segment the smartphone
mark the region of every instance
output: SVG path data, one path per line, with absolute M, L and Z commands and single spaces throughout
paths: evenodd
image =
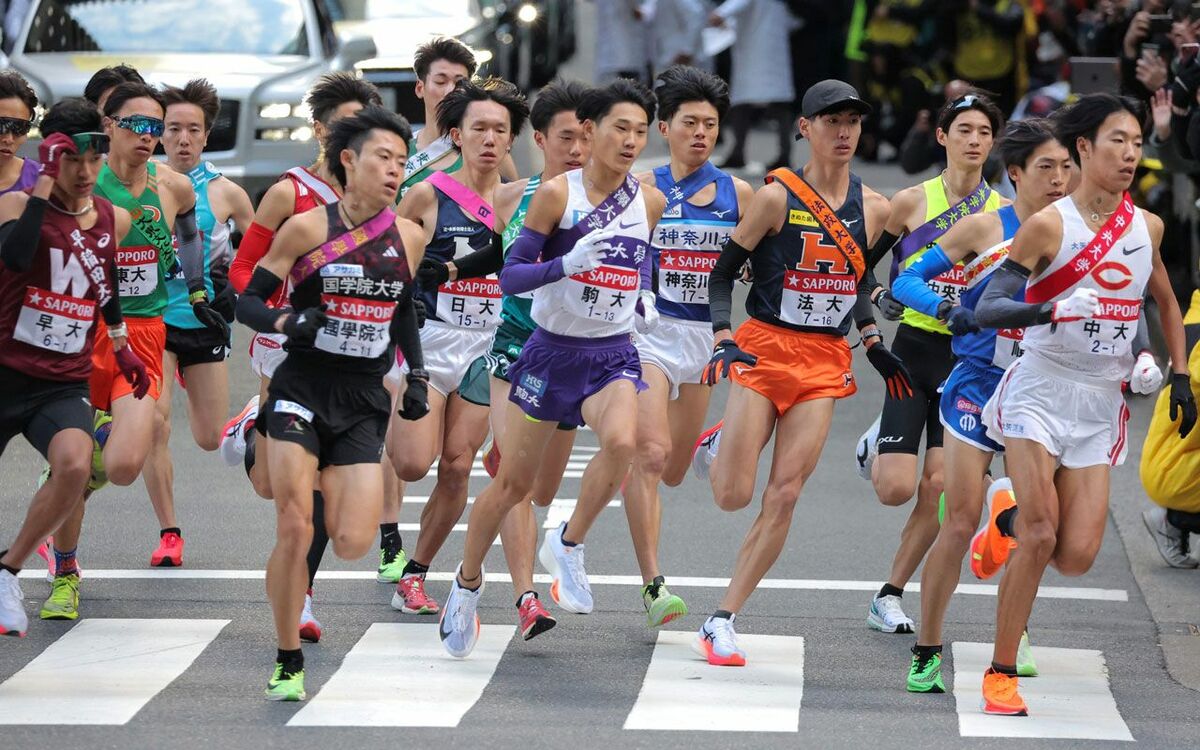
M 1102 58 L 1074 57 L 1069 59 L 1070 73 L 1070 84 L 1072 94 L 1082 95 L 1101 92 L 1110 93 L 1118 93 L 1120 86 L 1120 71 L 1118 58 Z
M 1189 20 L 1194 21 L 1200 21 L 1200 2 L 1192 2 L 1190 6 L 1189 15 Z
M 1150 21 L 1149 32 L 1149 36 L 1165 35 L 1169 34 L 1171 30 L 1173 22 L 1173 16 L 1170 14 L 1152 14 L 1148 16 Z
M 1140 45 L 1139 48 L 1139 56 L 1144 57 L 1161 57 L 1161 44 L 1148 42 Z
M 1200 43 L 1190 43 L 1180 45 L 1179 50 L 1179 57 L 1182 62 L 1187 62 L 1193 60 L 1200 51 Z

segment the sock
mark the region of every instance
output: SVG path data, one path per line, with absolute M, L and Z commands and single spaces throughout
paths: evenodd
M 943 648 L 941 644 L 926 646 L 917 644 L 912 647 L 911 652 L 922 662 L 928 661 L 933 656 L 942 653 Z
M 995 521 L 996 528 L 1000 531 L 1003 536 L 1015 538 L 1014 530 L 1017 513 L 1019 509 L 1015 506 L 1005 510 L 998 514 Z
M 304 659 L 302 649 L 289 650 L 277 649 L 277 663 L 281 664 L 283 668 L 282 671 L 284 675 L 292 675 L 304 669 Z
M 160 538 L 164 537 L 167 533 L 173 533 L 179 536 L 182 536 L 180 527 L 168 527 L 160 530 Z
M 658 598 L 661 588 L 661 587 L 665 585 L 665 580 L 664 576 L 660 575 L 653 578 L 651 582 L 647 586 L 647 593 L 653 598 Z
M 53 552 L 55 559 L 56 569 L 56 576 L 60 576 L 78 572 L 78 568 L 76 560 L 76 556 L 77 548 L 64 552 L 54 547 Z
M 4 564 L 0 562 L 0 570 L 6 571 L 10 573 L 14 576 L 18 575 L 21 569 Z M 1 551 L 0 552 L 0 559 L 9 551 L 6 549 Z
M 1179 530 L 1192 533 L 1200 534 L 1200 513 L 1180 511 L 1168 509 L 1166 515 L 1166 519 L 1169 524 Z
M 991 664 L 991 668 L 994 672 L 1011 676 L 1017 676 L 1017 671 L 1015 665 L 1003 665 L 993 661 Z
M 313 518 L 314 532 L 310 548 L 307 554 L 306 562 L 309 575 L 309 588 L 311 589 L 329 540 L 325 524 L 324 502 L 322 493 L 318 491 L 313 492 Z
M 398 523 L 384 523 L 379 525 L 380 531 L 380 548 L 393 556 L 402 548 L 402 539 L 398 529 Z
M 878 592 L 876 598 L 880 598 L 886 596 L 894 596 L 902 598 L 904 592 L 902 588 L 895 587 L 889 583 L 885 583 Z
M 564 523 L 560 537 L 562 544 L 567 547 L 573 547 L 577 546 L 577 543 L 568 541 L 566 537 L 567 529 L 567 525 L 568 524 Z
M 406 565 L 402 572 L 402 577 L 406 577 L 412 575 L 416 575 L 424 578 L 428 571 L 429 567 L 418 562 L 414 559 L 409 559 Z
M 524 604 L 527 599 L 531 597 L 535 599 L 539 598 L 537 593 L 532 590 L 528 590 L 521 595 L 517 601 L 516 606 L 518 609 Z
M 244 469 L 248 477 L 255 463 L 256 451 L 256 442 L 257 430 L 251 430 L 246 433 L 246 446 L 243 458 Z
M 710 617 L 712 618 L 727 619 L 732 619 L 733 613 L 729 611 L 720 609 L 714 611 Z

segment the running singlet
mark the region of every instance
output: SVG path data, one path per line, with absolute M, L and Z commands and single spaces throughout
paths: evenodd
M 57 381 L 86 382 L 92 370 L 93 325 L 101 307 L 110 300 L 114 291 L 110 271 L 116 249 L 113 206 L 106 199 L 94 197 L 97 222 L 88 230 L 80 229 L 77 219 L 48 207 L 45 213 L 39 240 L 30 270 L 22 273 L 0 266 L 0 364 L 34 377 Z
M 118 286 L 122 311 L 126 317 L 157 317 L 163 315 L 167 305 L 166 280 L 173 275 L 177 262 L 174 251 L 169 256 L 161 251 L 134 221 L 125 239 L 117 249 Z M 150 221 L 157 225 L 167 238 L 171 238 L 171 229 L 166 223 L 158 193 L 155 161 L 147 162 L 147 186 L 141 196 L 134 198 Z M 128 191 L 106 163 L 101 170 L 95 188 L 95 193 L 121 206 L 123 196 L 129 196 Z
M 754 279 L 747 300 L 747 312 L 758 321 L 798 331 L 844 336 L 849 332 L 852 309 L 856 301 L 859 278 L 850 262 L 803 201 L 787 189 L 787 217 L 779 234 L 765 237 L 750 255 Z M 834 212 L 860 249 L 867 246 L 861 178 L 851 173 L 849 187 L 844 204 Z
M 401 237 L 390 209 L 384 209 L 392 219 L 382 234 L 327 262 L 322 258 L 318 269 L 297 282 L 300 266 L 329 246 L 336 247 L 349 230 L 342 221 L 336 203 L 325 206 L 328 223 L 328 244 L 301 257 L 288 278 L 293 283 L 289 301 L 293 309 L 301 311 L 324 304 L 328 321 L 311 346 L 286 345 L 289 361 L 318 373 L 356 373 L 384 377 L 393 363 L 394 347 L 390 337 L 390 327 L 395 307 L 408 290 L 411 274 Z M 360 232 L 378 216 L 354 229 Z
M 490 330 L 498 324 L 501 292 L 496 275 L 486 277 L 451 281 L 432 289 L 418 288 L 419 297 L 425 305 L 429 318 L 454 327 L 477 330 Z M 437 185 L 432 185 L 438 204 L 436 229 L 426 248 L 424 257 L 444 263 L 490 247 L 495 233 L 486 225 L 468 216 L 460 205 Z
M 672 177 L 669 164 L 654 169 L 656 185 L 668 198 L 667 207 L 653 234 L 652 241 L 657 287 L 657 307 L 664 316 L 689 321 L 710 322 L 708 290 L 709 277 L 723 246 L 735 227 L 738 219 L 738 200 L 735 186 L 730 176 L 707 164 L 715 174 L 716 196 L 712 202 L 704 206 L 696 206 L 688 201 L 687 177 L 678 183 Z M 714 182 L 709 178 L 703 178 L 690 192 L 694 193 Z
M 226 222 L 217 222 L 209 198 L 209 182 L 222 176 L 210 162 L 202 162 L 187 173 L 196 194 L 196 218 L 202 242 L 204 257 L 204 279 L 209 301 L 214 298 L 215 291 L 212 279 L 212 269 L 227 270 L 232 257 L 232 249 L 230 241 L 230 228 Z M 164 318 L 167 325 L 184 329 L 197 329 L 203 327 L 192 311 L 186 280 L 179 278 L 173 278 L 167 281 L 168 303 Z
M 405 167 L 405 173 L 398 194 L 398 200 L 404 196 L 411 187 L 425 180 L 436 171 L 452 172 L 459 169 L 464 164 L 460 152 L 453 163 L 440 170 L 434 170 L 430 166 L 454 148 L 449 136 L 445 135 L 435 140 L 424 149 L 418 148 L 416 133 L 408 143 L 409 155 Z
M 1153 252 L 1144 216 L 1127 195 L 1122 200 L 1128 204 L 1128 212 L 1119 207 L 1113 218 L 1130 225 L 1127 232 L 1115 240 L 1105 253 L 1102 246 L 1089 246 L 1096 237 L 1068 195 L 1053 204 L 1062 217 L 1063 236 L 1059 251 L 1046 269 L 1027 283 L 1026 300 L 1037 303 L 1067 299 L 1076 288 L 1086 287 L 1097 290 L 1100 295 L 1100 307 L 1094 318 L 1034 326 L 1026 329 L 1023 340 L 1026 352 L 1078 374 L 1081 379 L 1118 383 L 1126 378 L 1134 363 L 1132 345 L 1145 289 L 1151 275 Z M 1048 294 L 1046 283 L 1053 274 L 1063 282 L 1055 285 L 1056 294 Z M 1132 215 L 1132 222 L 1125 222 L 1125 215 Z M 1124 226 L 1117 225 L 1116 232 L 1122 231 Z
M 531 313 L 533 293 L 517 295 L 502 295 L 500 316 L 502 320 L 521 329 L 529 335 L 536 329 Z M 541 181 L 541 175 L 536 175 L 530 178 L 523 192 L 519 205 L 502 233 L 503 253 L 506 258 L 510 248 L 523 228 L 530 201 Z
M 960 298 L 961 306 L 974 311 L 992 275 L 1007 257 L 1012 241 L 1020 224 L 1014 206 L 1008 205 L 997 209 L 997 215 L 1002 224 L 1002 242 L 976 255 L 974 259 L 962 266 L 965 286 Z M 952 348 L 956 357 L 972 359 L 983 368 L 991 366 L 1004 370 L 1021 355 L 1022 329 L 993 329 L 983 328 L 977 331 L 952 337 Z M 1023 290 L 1014 298 L 1023 302 L 1024 296 Z
M 33 188 L 40 173 L 40 166 L 38 162 L 32 159 L 26 158 L 23 161 L 21 170 L 16 181 L 9 188 L 0 189 L 0 195 L 18 191 L 22 192 L 26 192 Z

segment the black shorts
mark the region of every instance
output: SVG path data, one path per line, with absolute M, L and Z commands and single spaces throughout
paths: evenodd
M 93 408 L 89 398 L 89 386 L 87 381 L 77 382 L 52 381 L 26 375 L 16 370 L 0 366 L 0 455 L 9 441 L 18 434 L 23 434 L 31 445 L 44 457 L 48 457 L 48 449 L 53 438 L 62 430 L 77 428 L 91 435 L 93 428 Z
M 955 360 L 951 346 L 951 336 L 922 330 L 902 324 L 898 327 L 892 350 L 904 363 L 912 378 L 913 396 L 902 399 L 885 396 L 880 425 L 878 452 L 918 455 L 922 433 L 926 435 L 926 450 L 943 447 L 943 427 L 939 419 L 940 387 L 953 368 Z
M 222 362 L 229 356 L 230 350 L 228 337 L 219 332 L 207 327 L 193 328 L 180 328 L 166 325 L 166 350 L 176 355 L 179 369 L 198 364 Z
M 272 439 L 297 443 L 319 458 L 319 467 L 381 462 L 391 405 L 391 399 L 380 378 L 347 376 L 328 372 L 307 372 L 288 359 L 278 368 L 269 386 L 267 402 L 260 413 L 259 422 L 266 421 L 267 435 Z

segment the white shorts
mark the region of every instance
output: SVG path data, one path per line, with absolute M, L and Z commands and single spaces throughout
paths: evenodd
M 988 437 L 1003 445 L 1005 438 L 1025 438 L 1039 443 L 1066 468 L 1082 468 L 1099 465 L 1117 466 L 1124 462 L 1128 445 L 1127 426 L 1129 411 L 1118 384 L 1102 386 L 1081 383 L 1068 372 L 1056 372 L 1052 364 L 1045 363 L 1027 354 L 1009 367 L 983 411 L 982 417 Z
M 249 349 L 251 368 L 259 377 L 271 379 L 278 366 L 287 358 L 287 352 L 282 348 L 288 337 L 282 334 L 257 333 L 251 341 Z
M 495 329 L 468 329 L 451 326 L 429 319 L 420 331 L 425 368 L 430 376 L 430 386 L 447 397 L 458 390 L 472 363 L 490 350 Z M 402 354 L 397 346 L 396 353 L 400 376 L 406 374 L 409 370 L 407 363 L 401 362 Z
M 653 365 L 665 374 L 670 384 L 670 401 L 678 398 L 680 384 L 700 384 L 703 372 L 713 353 L 714 337 L 711 322 L 686 321 L 662 315 L 656 327 L 646 334 L 635 333 L 634 340 L 642 363 Z

